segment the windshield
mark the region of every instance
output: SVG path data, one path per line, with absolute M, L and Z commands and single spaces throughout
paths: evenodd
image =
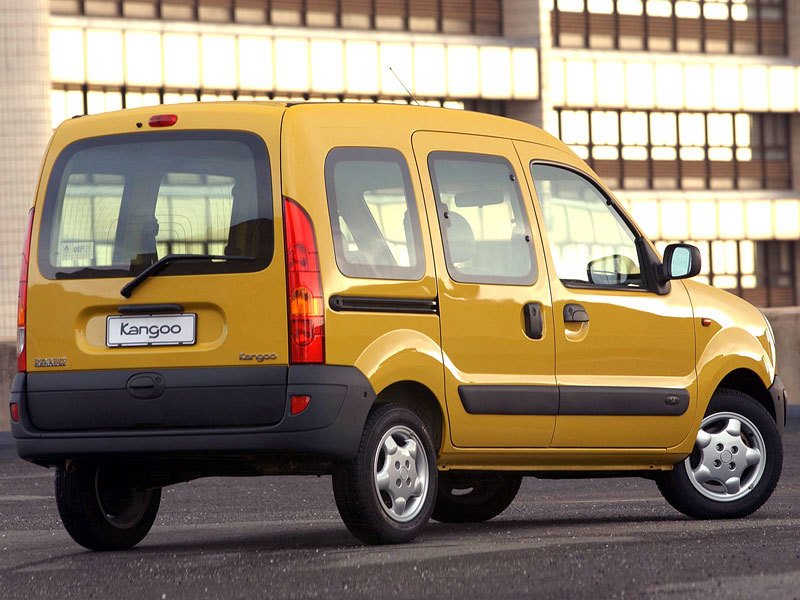
M 69 146 L 57 159 L 48 186 L 39 251 L 39 270 L 47 278 L 133 277 L 166 255 L 187 254 L 254 257 L 256 261 L 190 262 L 170 264 L 163 274 L 197 274 L 261 270 L 270 262 L 273 251 L 273 221 L 269 162 L 264 142 L 252 134 L 237 132 L 196 132 L 130 134 L 87 139 Z

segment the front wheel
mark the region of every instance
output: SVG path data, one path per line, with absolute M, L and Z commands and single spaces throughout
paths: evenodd
M 160 505 L 161 489 L 141 489 L 112 466 L 86 462 L 74 462 L 68 468 L 57 467 L 55 481 L 55 496 L 60 517 L 69 535 L 79 544 L 91 550 L 124 550 L 135 546 L 147 535 L 155 520 Z
M 404 407 L 394 404 L 385 404 L 375 408 L 367 419 L 358 452 L 354 460 L 340 465 L 334 470 L 332 481 L 336 505 L 346 526 L 361 541 L 370 544 L 401 543 L 414 539 L 429 520 L 436 495 L 437 483 L 436 456 L 427 426 L 416 414 Z
M 658 486 L 665 498 L 674 508 L 693 518 L 737 518 L 746 516 L 758 510 L 769 498 L 776 486 L 782 470 L 783 454 L 782 442 L 775 423 L 766 409 L 750 396 L 735 390 L 720 389 L 713 397 L 696 438 L 695 446 L 691 455 L 657 480 Z

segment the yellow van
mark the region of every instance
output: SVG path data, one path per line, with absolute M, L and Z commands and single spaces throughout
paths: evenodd
M 335 104 L 219 103 L 136 109 L 70 120 L 57 129 L 47 151 L 30 221 L 20 281 L 18 368 L 11 395 L 12 428 L 20 457 L 55 469 L 56 500 L 65 527 L 78 544 L 97 550 L 130 548 L 143 539 L 155 520 L 163 486 L 215 475 L 331 474 L 337 508 L 350 531 L 367 544 L 412 540 L 431 517 L 442 522 L 481 522 L 499 514 L 512 502 L 523 476 L 627 475 L 654 478 L 669 503 L 692 518 L 726 518 L 747 516 L 766 502 L 780 477 L 786 392 L 775 372 L 774 338 L 761 312 L 731 294 L 688 280 L 700 270 L 699 252 L 689 244 L 668 245 L 662 258 L 599 178 L 564 144 L 531 125 L 484 114 L 407 106 Z

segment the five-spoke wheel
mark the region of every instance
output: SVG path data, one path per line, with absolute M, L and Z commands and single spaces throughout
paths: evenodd
M 780 436 L 773 418 L 757 400 L 737 390 L 720 389 L 713 396 L 696 437 L 694 449 L 688 458 L 657 479 L 660 490 L 670 504 L 683 513 L 696 518 L 736 518 L 750 514 L 762 506 L 774 490 L 782 470 L 783 452 Z
M 378 447 L 375 457 L 375 485 L 383 506 L 389 517 L 400 522 L 408 522 L 422 510 L 428 489 L 429 469 L 425 453 L 419 451 L 421 444 L 416 433 L 404 426 L 397 426 L 386 432 Z
M 703 420 L 696 439 L 695 450 L 684 462 L 690 481 L 701 494 L 713 500 L 728 502 L 741 498 L 754 489 L 763 475 L 766 462 L 764 438 L 759 430 L 749 419 L 732 412 L 713 413 Z
M 395 543 L 408 541 L 414 538 L 429 520 L 433 507 L 437 486 L 436 455 L 427 425 L 411 410 L 397 404 L 381 404 L 374 408 L 367 419 L 357 455 L 352 461 L 338 465 L 333 474 L 333 489 L 337 507 L 348 529 L 358 538 L 367 543 Z

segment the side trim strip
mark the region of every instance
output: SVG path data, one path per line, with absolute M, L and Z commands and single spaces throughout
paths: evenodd
M 689 406 L 689 393 L 684 389 L 662 388 L 592 386 L 559 386 L 491 385 L 461 385 L 458 389 L 462 405 L 468 414 L 525 415 L 604 416 L 679 416 L 685 414 Z
M 561 386 L 559 415 L 586 415 L 641 416 L 679 416 L 684 414 L 689 406 L 689 392 L 684 389 L 632 387 L 586 386 Z
M 345 296 L 333 295 L 328 302 L 333 311 L 341 312 L 350 311 L 365 312 L 388 313 L 438 314 L 438 299 L 393 298 L 352 296 Z
M 462 385 L 458 387 L 460 399 L 465 410 L 471 414 L 528 415 L 558 415 L 559 397 L 559 389 L 555 386 L 475 385 Z

